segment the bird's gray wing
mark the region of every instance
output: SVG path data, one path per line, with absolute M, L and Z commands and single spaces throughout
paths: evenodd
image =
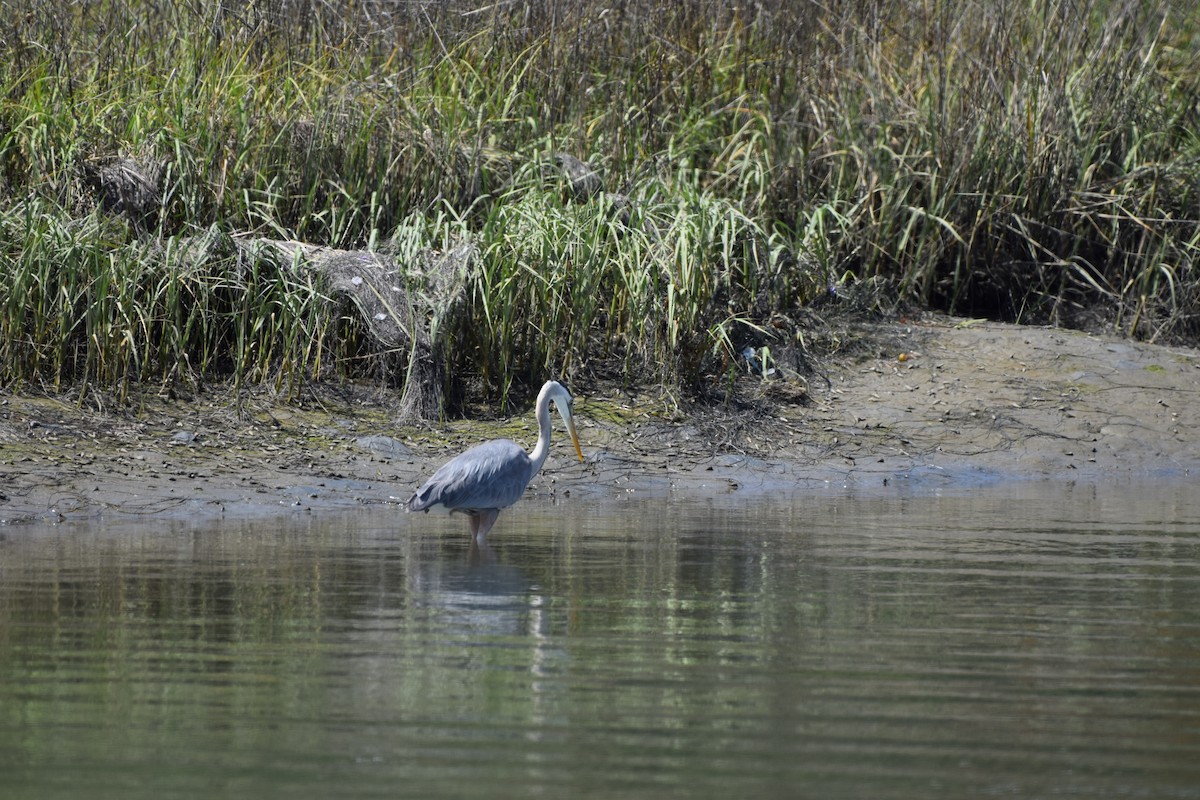
M 445 464 L 411 497 L 406 506 L 409 511 L 419 511 L 440 504 L 452 510 L 493 509 L 505 508 L 520 500 L 530 479 L 531 463 L 527 454 L 517 443 L 509 440 L 493 440 L 473 447 Z

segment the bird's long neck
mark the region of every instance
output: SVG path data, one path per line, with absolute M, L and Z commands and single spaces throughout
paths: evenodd
M 544 388 L 537 398 L 535 415 L 539 428 L 539 434 L 535 447 L 530 454 L 531 466 L 531 477 L 539 472 L 548 455 L 550 444 L 552 428 L 550 414 L 550 400 L 547 392 Z

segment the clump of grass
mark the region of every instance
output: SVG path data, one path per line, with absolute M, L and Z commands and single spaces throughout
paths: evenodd
M 10 57 L 0 64 L 1 383 L 91 381 L 123 389 L 138 381 L 273 380 L 292 388 L 312 378 L 369 376 L 382 353 L 357 322 L 300 272 L 229 237 L 260 235 L 344 248 L 375 248 L 420 229 L 424 248 L 452 236 L 472 240 L 482 263 L 469 296 L 449 317 L 451 373 L 489 398 L 537 387 L 546 374 L 611 374 L 698 389 L 721 380 L 721 363 L 778 319 L 847 280 L 880 282 L 928 307 L 1013 320 L 1099 326 L 1146 338 L 1198 340 L 1200 189 L 1198 12 L 1175 3 L 1116 0 L 904 4 L 664 2 L 476 4 L 455 0 L 430 6 L 383 3 L 254 4 L 238 12 L 214 0 L 177 6 L 124 1 L 61 7 L 38 0 L 0 22 Z M 106 201 L 97 164 L 152 165 L 137 204 Z M 601 177 L 601 189 L 573 193 L 552 165 L 563 152 L 587 161 Z
M 619 360 L 627 373 L 670 384 L 696 383 L 715 342 L 708 332 L 716 320 L 745 309 L 772 312 L 770 297 L 784 298 L 778 289 L 785 245 L 741 211 L 736 203 L 675 176 L 641 182 L 634 193 L 618 200 L 603 194 L 588 202 L 564 201 L 556 186 L 542 184 L 535 175 L 492 205 L 481 226 L 483 272 L 468 320 L 483 320 L 459 331 L 459 349 L 469 353 L 484 377 L 505 393 L 514 381 L 533 384 L 539 375 L 572 372 L 574 365 Z M 513 351 L 524 357 L 514 364 Z
M 123 401 L 136 384 L 195 387 L 206 380 L 231 376 L 238 382 L 274 381 L 294 393 L 303 379 L 327 374 L 327 361 L 347 357 L 351 345 L 339 336 L 336 308 L 318 289 L 311 277 L 294 270 L 270 250 L 251 250 L 237 244 L 228 234 L 214 229 L 194 238 L 128 242 L 124 224 L 97 212 L 62 225 L 64 217 L 35 199 L 18 219 L 0 216 L 0 248 L 23 256 L 0 274 L 0 360 L 6 365 L 8 381 L 40 382 L 57 391 L 77 381 L 113 389 Z

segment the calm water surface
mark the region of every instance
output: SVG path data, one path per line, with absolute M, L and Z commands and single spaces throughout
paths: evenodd
M 1200 493 L 1188 486 L 1096 490 L 1057 487 L 978 491 L 956 496 L 799 495 L 783 504 L 730 496 L 682 503 L 633 499 L 613 505 L 529 501 L 501 518 L 488 553 L 469 549 L 463 520 L 368 508 L 352 515 L 196 525 L 180 521 L 0 528 L 0 780 L 5 798 L 334 797 L 621 797 L 958 798 L 986 796 L 1200 798 Z

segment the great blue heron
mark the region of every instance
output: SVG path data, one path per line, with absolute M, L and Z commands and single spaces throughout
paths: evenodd
M 554 402 L 565 423 L 581 463 L 583 458 L 572 415 L 572 397 L 563 385 L 549 380 L 540 390 L 536 403 L 536 417 L 540 431 L 533 452 L 528 454 L 516 442 L 506 439 L 496 439 L 474 446 L 443 465 L 405 504 L 406 511 L 426 511 L 440 505 L 452 512 L 468 514 L 471 534 L 481 544 L 496 521 L 500 511 L 516 503 L 522 496 L 529 482 L 542 466 L 548 454 L 551 437 L 550 402 Z

